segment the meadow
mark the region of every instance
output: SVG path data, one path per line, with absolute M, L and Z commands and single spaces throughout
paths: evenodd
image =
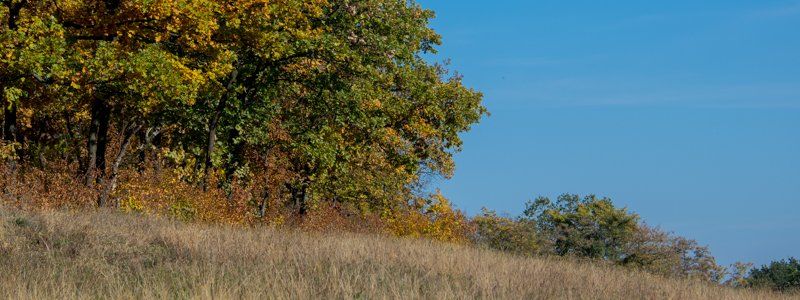
M 551 257 L 523 257 L 473 246 L 444 243 L 423 239 L 398 238 L 381 235 L 346 233 L 317 233 L 266 227 L 247 228 L 179 222 L 161 217 L 122 213 L 111 210 L 30 212 L 9 208 L 0 208 L 0 290 L 0 298 L 29 299 L 61 298 L 65 299 L 132 298 L 222 299 L 235 298 L 292 299 L 328 298 L 341 299 L 463 299 L 467 298 L 516 299 L 781 299 L 789 296 L 748 289 L 733 289 L 696 281 L 668 278 L 606 264 Z

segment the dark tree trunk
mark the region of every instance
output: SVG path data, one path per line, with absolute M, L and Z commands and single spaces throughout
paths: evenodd
M 110 118 L 110 109 L 103 99 L 98 98 L 93 101 L 91 109 L 91 120 L 87 143 L 87 150 L 88 154 L 87 158 L 85 176 L 85 184 L 90 187 L 96 175 L 101 182 L 105 172 L 105 157 L 108 138 L 108 129 Z
M 269 159 L 270 149 L 268 148 L 265 152 L 264 174 L 263 187 L 263 193 L 261 198 L 261 202 L 259 206 L 259 218 L 264 218 L 266 214 L 267 205 L 271 196 L 269 188 L 270 187 L 269 180 Z
M 9 142 L 14 142 L 19 140 L 17 129 L 17 108 L 15 104 L 9 104 L 4 101 L 3 103 L 4 109 L 3 134 L 4 141 Z
M 86 169 L 85 163 L 81 156 L 80 146 L 75 145 L 76 137 L 74 129 L 74 125 L 72 123 L 72 112 L 64 111 L 63 115 L 66 125 L 67 143 L 72 150 L 72 158 L 68 158 L 68 161 L 73 162 L 73 161 L 78 163 L 80 172 L 84 172 Z M 69 157 L 69 154 L 66 155 Z
M 112 14 L 112 15 L 116 13 L 121 4 L 121 0 L 105 0 L 105 6 L 107 13 Z
M 108 142 L 108 133 L 110 122 L 110 109 L 107 104 L 103 102 L 101 105 L 99 112 L 100 113 L 99 117 L 97 145 L 97 158 L 95 166 L 101 175 L 105 175 L 106 167 L 106 157 Z
M 303 180 L 296 186 L 292 188 L 292 198 L 293 196 L 295 206 L 300 216 L 305 216 L 307 212 L 308 188 L 309 184 L 307 180 Z
M 208 138 L 208 142 L 204 157 L 204 165 L 203 190 L 206 190 L 208 187 L 209 176 L 212 166 L 212 154 L 215 150 L 216 143 L 217 139 L 217 129 L 221 113 L 226 103 L 226 100 L 221 99 L 218 105 L 214 115 L 209 125 Z
M 266 214 L 267 205 L 269 201 L 270 195 L 268 184 L 266 184 L 267 181 L 265 180 L 265 184 L 264 189 L 259 207 L 259 211 L 258 212 L 259 218 L 264 218 Z
M 241 166 L 244 160 L 244 143 L 236 142 L 240 135 L 240 131 L 234 128 L 229 131 L 228 138 L 228 145 L 232 145 L 231 154 L 231 159 L 225 166 L 226 183 L 228 184 L 233 183 L 234 175 L 239 166 Z
M 19 18 L 21 10 L 27 4 L 28 0 L 23 0 L 11 6 L 9 2 L 3 1 L 3 2 L 8 8 L 9 12 L 8 10 L 7 24 L 10 30 L 16 31 L 18 27 L 17 22 Z
M 212 155 L 215 149 L 217 138 L 217 132 L 222 113 L 227 105 L 228 95 L 236 81 L 238 76 L 238 70 L 234 70 L 225 91 L 219 100 L 209 124 L 208 138 L 208 142 L 204 157 L 204 166 L 203 189 L 207 191 L 209 176 L 212 166 Z
M 138 162 L 137 170 L 140 174 L 144 174 L 147 168 L 148 155 L 150 152 L 150 143 L 147 134 L 147 130 L 139 132 L 139 139 L 141 144 L 141 148 L 139 152 L 139 164 Z
M 154 161 L 155 175 L 160 177 L 162 169 L 162 164 L 161 159 L 158 152 L 156 151 L 152 151 L 153 163 Z M 153 150 L 156 150 L 160 148 L 162 144 L 162 136 L 164 136 L 160 133 L 156 135 L 155 136 L 152 141 Z

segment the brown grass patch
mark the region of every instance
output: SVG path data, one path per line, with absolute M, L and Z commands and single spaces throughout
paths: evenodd
M 266 228 L 249 228 L 182 223 L 157 217 L 121 213 L 108 210 L 76 212 L 55 211 L 34 213 L 0 208 L 0 298 L 202 298 L 288 298 L 449 299 L 480 298 L 533 299 L 779 299 L 780 295 L 763 292 L 730 289 L 684 280 L 675 280 L 609 266 L 541 258 L 525 258 L 476 248 L 416 239 L 401 239 L 375 235 L 336 233 L 319 234 Z

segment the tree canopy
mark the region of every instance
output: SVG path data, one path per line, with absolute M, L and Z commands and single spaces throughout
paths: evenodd
M 428 24 L 434 13 L 409 0 L 60 0 L 48 1 L 2 0 L 0 7 L 0 86 L 3 108 L 3 137 L 5 147 L 13 147 L 15 162 L 44 167 L 61 160 L 84 185 L 98 189 L 97 205 L 118 204 L 117 189 L 120 174 L 131 170 L 168 169 L 177 174 L 182 182 L 206 189 L 222 188 L 233 194 L 236 186 L 246 186 L 262 215 L 267 204 L 276 201 L 302 214 L 322 202 L 346 203 L 374 211 L 411 205 L 420 197 L 414 187 L 426 176 L 451 176 L 454 168 L 452 155 L 462 147 L 460 135 L 486 115 L 481 93 L 463 85 L 460 76 L 423 56 L 435 52 L 441 38 Z

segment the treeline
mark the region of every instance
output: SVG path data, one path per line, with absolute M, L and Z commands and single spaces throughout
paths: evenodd
M 719 265 L 706 246 L 699 245 L 696 241 L 672 234 L 646 224 L 636 214 L 615 206 L 610 198 L 601 198 L 591 195 L 582 197 L 578 195 L 564 194 L 553 200 L 543 197 L 527 202 L 523 215 L 516 217 L 505 217 L 487 209 L 471 220 L 474 225 L 473 242 L 493 249 L 531 256 L 558 256 L 588 259 L 646 271 L 672 278 L 688 278 L 731 287 L 765 289 L 789 293 L 800 292 L 800 263 L 794 258 L 773 262 L 769 265 L 753 269 L 753 264 L 739 262 L 727 267 Z
M 527 255 L 565 256 L 583 258 L 644 270 L 669 277 L 691 278 L 714 283 L 722 283 L 727 277 L 728 273 L 726 268 L 717 264 L 707 247 L 698 245 L 696 241 L 677 236 L 650 226 L 641 221 L 639 216 L 622 208 L 615 207 L 610 198 L 599 198 L 593 195 L 582 197 L 577 195 L 565 194 L 553 201 L 548 198 L 541 197 L 527 203 L 523 214 L 515 218 L 504 217 L 491 210 L 484 210 L 483 214 L 474 219 L 476 226 L 476 238 L 478 242 L 492 248 Z
M 463 145 L 459 136 L 486 115 L 481 94 L 465 86 L 460 77 L 441 64 L 430 64 L 424 57 L 435 52 L 441 37 L 428 26 L 433 13 L 408 0 L 0 0 L 0 93 L 3 110 L 0 149 L 0 203 L 24 207 L 115 207 L 130 212 L 155 213 L 191 221 L 294 226 L 325 230 L 358 230 L 475 244 L 519 254 L 579 257 L 643 269 L 660 274 L 721 282 L 726 273 L 702 245 L 643 224 L 636 215 L 613 206 L 609 199 L 565 195 L 552 202 L 544 197 L 530 203 L 522 217 L 507 218 L 490 211 L 471 219 L 454 209 L 443 195 L 425 193 L 424 184 L 429 178 L 453 175 L 453 155 Z M 747 276 L 741 264 L 740 276 L 732 276 L 740 287 L 769 281 L 772 272 L 762 268 Z
M 427 24 L 434 13 L 406 0 L 60 0 L 48 1 L 2 0 L 0 7 L 0 88 L 3 106 L 2 155 L 7 162 L 6 180 L 40 180 L 29 176 L 38 170 L 66 173 L 75 181 L 43 180 L 46 185 L 64 184 L 74 191 L 85 187 L 96 192 L 95 205 L 142 207 L 148 204 L 125 202 L 141 195 L 146 174 L 168 178 L 185 187 L 166 186 L 159 193 L 182 193 L 198 197 L 219 188 L 228 199 L 263 218 L 271 210 L 290 210 L 302 216 L 315 207 L 332 203 L 374 212 L 402 210 L 431 199 L 416 190 L 421 178 L 452 175 L 454 153 L 462 147 L 459 135 L 486 114 L 481 94 L 463 85 L 459 76 L 447 70 L 445 65 L 428 63 L 422 56 L 434 52 L 441 39 Z

